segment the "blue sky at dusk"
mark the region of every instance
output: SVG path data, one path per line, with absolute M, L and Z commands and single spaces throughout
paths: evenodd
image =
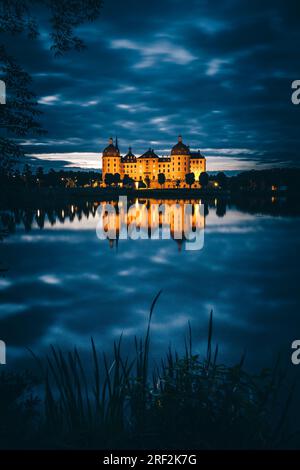
M 201 0 L 153 0 L 149 1 L 127 0 L 105 0 L 101 16 L 96 22 L 84 25 L 78 30 L 88 48 L 80 53 L 69 53 L 60 58 L 54 57 L 49 48 L 47 26 L 40 21 L 41 36 L 35 41 L 16 36 L 10 40 L 8 50 L 17 55 L 24 68 L 33 76 L 33 89 L 38 95 L 44 128 L 49 132 L 44 136 L 23 141 L 28 154 L 44 159 L 46 167 L 99 168 L 101 152 L 109 137 L 117 135 L 121 152 L 126 154 L 129 144 L 138 155 L 152 146 L 159 155 L 166 155 L 177 140 L 178 134 L 182 134 L 184 142 L 194 149 L 201 149 L 208 158 L 208 170 L 234 170 L 283 165 L 298 165 L 300 107 L 291 104 L 291 82 L 300 78 L 299 59 L 299 21 L 300 5 L 297 1 L 268 0 L 247 2 L 240 0 L 209 1 Z

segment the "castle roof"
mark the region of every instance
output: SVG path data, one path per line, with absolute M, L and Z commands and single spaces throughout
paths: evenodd
M 185 145 L 182 141 L 182 137 L 180 134 L 178 138 L 178 143 L 175 145 L 173 147 L 171 151 L 171 155 L 189 155 L 190 153 L 189 147 Z
M 122 162 L 127 163 L 129 163 L 136 162 L 137 158 L 136 157 L 132 152 L 131 147 L 129 147 L 129 149 L 127 153 L 127 154 L 122 157 Z
M 205 159 L 205 157 L 201 152 L 199 149 L 197 152 L 190 152 L 190 158 L 193 159 Z
M 119 157 L 120 155 L 120 153 L 118 147 L 113 144 L 113 140 L 111 137 L 109 140 L 109 144 L 103 151 L 103 156 L 112 156 Z
M 159 158 L 157 154 L 155 154 L 154 150 L 150 148 L 147 151 L 139 157 L 140 158 L 157 158 L 157 159 Z
M 123 163 L 135 163 L 137 160 L 137 158 L 141 158 L 146 159 L 146 158 L 153 159 L 157 159 L 161 162 L 170 162 L 172 158 L 168 157 L 160 157 L 156 154 L 152 148 L 150 148 L 144 153 L 140 157 L 136 157 L 133 153 L 131 147 L 129 147 L 128 152 L 121 158 Z M 178 138 L 178 144 L 174 145 L 171 151 L 171 156 L 182 155 L 189 155 L 191 159 L 206 159 L 199 149 L 197 152 L 191 152 L 189 146 L 185 145 L 182 141 L 182 137 L 180 135 Z M 117 138 L 115 145 L 111 137 L 109 140 L 109 144 L 103 151 L 103 157 L 120 157 L 120 152 L 118 147 Z

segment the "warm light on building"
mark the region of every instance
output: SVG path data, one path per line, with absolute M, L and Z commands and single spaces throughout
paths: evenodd
M 102 165 L 102 173 L 104 182 L 107 174 L 119 174 L 122 180 L 126 174 L 133 181 L 137 190 L 138 188 L 138 182 L 144 182 L 147 187 L 156 188 L 161 187 L 159 180 L 159 174 L 164 174 L 165 178 L 165 182 L 162 186 L 166 188 L 183 187 L 189 187 L 185 180 L 187 174 L 193 173 L 196 181 L 191 185 L 194 187 L 199 187 L 199 177 L 201 173 L 206 171 L 206 159 L 200 151 L 196 152 L 191 152 L 188 146 L 183 143 L 181 135 L 179 136 L 177 144 L 172 147 L 169 157 L 159 157 L 151 147 L 145 153 L 138 157 L 133 154 L 130 146 L 126 155 L 122 156 L 120 153 L 117 142 L 114 144 L 113 139 L 109 138 L 109 145 L 103 150 Z

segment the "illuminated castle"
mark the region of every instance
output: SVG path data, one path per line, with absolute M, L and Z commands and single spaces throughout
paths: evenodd
M 196 152 L 191 152 L 188 146 L 182 142 L 182 137 L 179 135 L 177 144 L 173 146 L 170 156 L 166 157 L 159 157 L 151 148 L 139 157 L 135 156 L 132 151 L 130 146 L 127 155 L 121 156 L 117 141 L 114 145 L 112 137 L 109 140 L 109 145 L 103 150 L 102 165 L 103 182 L 107 174 L 119 174 L 121 179 L 126 175 L 136 182 L 142 181 L 147 183 L 147 186 L 154 187 L 159 187 L 158 175 L 162 173 L 165 177 L 165 187 L 171 187 L 178 186 L 183 187 L 187 186 L 185 179 L 186 174 L 190 173 L 194 173 L 195 179 L 193 186 L 199 186 L 199 174 L 206 171 L 206 160 L 200 151 Z

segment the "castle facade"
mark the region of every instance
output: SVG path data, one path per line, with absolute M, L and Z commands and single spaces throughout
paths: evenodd
M 162 173 L 165 177 L 164 187 L 186 187 L 185 176 L 189 173 L 194 173 L 195 178 L 195 182 L 192 186 L 199 187 L 199 177 L 201 173 L 206 171 L 206 160 L 204 156 L 200 151 L 196 152 L 191 152 L 188 146 L 183 143 L 181 135 L 179 136 L 177 144 L 172 147 L 170 156 L 164 157 L 160 157 L 150 148 L 145 153 L 138 157 L 132 153 L 131 146 L 126 155 L 121 156 L 117 142 L 114 145 L 112 137 L 109 140 L 109 145 L 103 150 L 102 163 L 102 173 L 104 182 L 107 174 L 119 174 L 122 180 L 126 175 L 137 183 L 141 181 L 145 182 L 148 187 L 159 187 L 158 175 Z

